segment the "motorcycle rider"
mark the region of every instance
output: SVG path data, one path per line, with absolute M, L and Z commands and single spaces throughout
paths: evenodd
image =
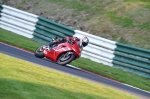
M 88 45 L 89 41 L 89 39 L 85 36 L 84 35 L 81 39 L 76 37 L 72 37 L 60 38 L 55 37 L 52 41 L 52 42 L 49 43 L 49 47 L 52 48 L 54 44 L 58 44 L 63 43 L 68 41 L 69 42 L 74 43 L 72 41 L 76 40 L 81 42 L 79 43 L 81 44 L 80 47 L 82 48 Z

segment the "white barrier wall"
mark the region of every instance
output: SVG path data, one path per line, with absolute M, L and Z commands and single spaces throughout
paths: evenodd
M 75 30 L 75 34 L 76 32 L 75 36 L 79 37 L 83 37 L 81 36 L 85 35 L 90 39 L 90 43 L 94 45 L 96 45 L 100 47 L 103 47 L 108 49 L 113 50 L 118 46 L 114 45 L 116 44 L 116 42 L 103 38 L 90 34 L 79 30 Z
M 25 12 L 14 8 L 8 6 L 2 5 L 3 9 L 1 11 L 0 16 L 1 14 L 0 21 L 0 27 L 2 28 L 10 31 L 21 35 L 29 38 L 33 38 L 33 35 L 35 28 L 36 23 L 38 20 L 36 15 Z
M 33 35 L 32 34 L 34 33 L 21 28 L 15 26 L 4 22 L 2 21 L 0 21 L 0 28 L 3 28 L 4 29 L 15 33 L 26 37 L 29 38 L 33 38 Z
M 15 8 L 10 7 L 5 5 L 2 5 L 3 7 L 2 13 L 5 13 L 12 16 L 19 18 L 23 20 L 25 20 L 29 22 L 35 23 L 35 25 L 38 20 L 38 16 L 24 11 L 19 10 Z
M 30 22 L 20 19 L 17 18 L 3 13 L 1 13 L 1 21 L 2 21 L 6 23 L 14 25 L 14 26 L 22 28 L 30 31 L 34 31 L 35 30 L 35 26 L 36 24 Z
M 112 62 L 114 57 L 115 57 L 113 53 L 114 53 L 114 49 L 116 48 L 116 42 L 112 41 L 99 37 L 92 35 L 88 33 L 77 30 L 75 30 L 75 34 L 76 33 L 74 36 L 78 37 L 87 36 L 89 38 L 90 42 L 90 44 L 86 47 L 83 49 L 82 57 L 88 58 L 92 60 L 97 62 L 102 63 L 109 66 L 113 66 Z

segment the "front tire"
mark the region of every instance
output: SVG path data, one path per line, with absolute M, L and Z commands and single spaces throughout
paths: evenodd
M 58 58 L 57 63 L 61 65 L 65 65 L 69 63 L 75 59 L 75 55 L 73 54 L 69 54 L 69 55 L 65 57 L 65 56 L 68 52 L 61 54 Z
M 34 53 L 36 57 L 40 58 L 44 58 L 44 56 L 43 47 L 46 45 L 41 45 L 43 46 L 38 47 L 35 51 Z

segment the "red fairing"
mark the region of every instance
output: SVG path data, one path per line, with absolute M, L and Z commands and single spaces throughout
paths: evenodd
M 81 40 L 75 37 L 67 37 L 66 40 L 67 42 L 63 43 L 62 43 L 50 50 L 46 49 L 44 49 L 43 53 L 44 51 L 44 56 L 49 59 L 56 62 L 59 56 L 60 55 L 65 52 L 70 52 L 72 53 L 77 57 L 75 58 L 79 58 L 81 54 L 80 41 Z M 72 41 L 70 42 L 67 41 Z
M 63 39 L 56 39 L 58 38 L 53 39 L 53 41 L 48 44 L 50 45 L 42 45 L 37 48 L 34 53 L 37 58 L 44 58 L 44 57 L 53 61 L 60 65 L 64 65 L 68 64 L 81 56 L 81 52 L 83 48 L 83 47 L 87 46 L 89 41 L 87 37 L 83 38 L 85 39 L 80 39 L 76 37 L 67 37 Z

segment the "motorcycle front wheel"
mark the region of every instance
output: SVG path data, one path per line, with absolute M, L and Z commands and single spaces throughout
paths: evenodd
M 57 63 L 61 65 L 65 65 L 69 63 L 75 59 L 75 55 L 73 54 L 67 54 L 70 52 L 65 52 L 67 53 L 64 53 L 60 55 L 59 56 L 57 62 Z
M 36 57 L 40 58 L 44 58 L 44 56 L 43 47 L 46 47 L 46 45 L 42 45 L 42 46 L 38 47 L 35 51 L 34 53 Z

